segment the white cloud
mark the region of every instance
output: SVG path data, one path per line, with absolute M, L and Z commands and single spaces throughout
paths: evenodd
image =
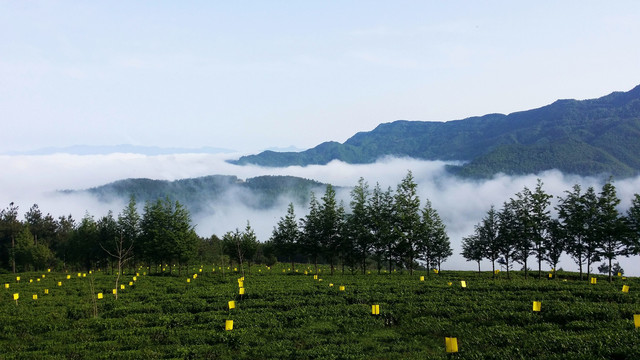
M 97 217 L 104 215 L 109 210 L 120 213 L 126 199 L 116 199 L 106 204 L 86 195 L 63 195 L 55 191 L 63 189 L 84 189 L 126 178 L 147 178 L 169 180 L 218 174 L 235 175 L 243 179 L 264 175 L 291 175 L 347 187 L 354 186 L 360 177 L 364 177 L 372 189 L 378 181 L 384 190 L 389 186 L 393 188 L 405 177 L 407 170 L 411 170 L 417 183 L 420 198 L 430 200 L 446 224 L 455 254 L 443 266 L 448 269 L 475 269 L 475 264 L 467 262 L 459 255 L 461 238 L 472 233 L 474 225 L 481 219 L 492 204 L 499 209 L 503 203 L 526 186 L 533 190 L 538 178 L 542 179 L 545 191 L 554 195 L 553 203 L 577 182 L 584 188 L 594 186 L 598 192 L 605 179 L 567 175 L 552 170 L 537 175 L 517 176 L 498 175 L 489 180 L 471 180 L 452 177 L 445 172 L 445 162 L 422 161 L 408 158 L 383 158 L 373 164 L 350 164 L 334 161 L 326 165 L 313 165 L 305 167 L 268 168 L 256 166 L 235 166 L 224 161 L 234 154 L 189 154 L 154 156 L 120 154 L 83 156 L 58 154 L 45 156 L 0 156 L 0 167 L 4 170 L 0 181 L 0 206 L 5 207 L 11 202 L 18 204 L 22 213 L 36 202 L 42 211 L 57 216 L 71 214 L 79 220 L 86 211 Z M 191 214 L 201 236 L 220 235 L 236 228 L 243 229 L 248 219 L 261 241 L 267 240 L 280 217 L 284 216 L 289 199 L 283 198 L 270 210 L 258 210 L 239 203 L 238 199 L 244 195 L 237 193 L 228 193 L 225 198 L 199 213 Z M 640 177 L 614 181 L 621 201 L 621 210 L 626 211 L 634 194 L 640 189 Z M 631 274 L 640 274 L 637 257 L 619 259 L 622 266 Z M 306 205 L 296 204 L 296 216 L 301 217 L 307 212 Z M 338 193 L 338 198 L 349 204 L 349 188 Z M 559 265 L 566 269 L 575 269 L 573 262 L 566 257 Z M 318 199 L 324 194 L 319 190 Z

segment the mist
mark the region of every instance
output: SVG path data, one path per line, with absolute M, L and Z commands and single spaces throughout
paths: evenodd
M 372 189 L 378 182 L 384 190 L 389 186 L 394 190 L 410 169 L 418 186 L 418 193 L 423 205 L 426 199 L 430 200 L 446 225 L 455 254 L 443 264 L 443 269 L 475 270 L 478 266 L 473 262 L 467 262 L 460 254 L 462 237 L 472 234 L 474 228 L 492 204 L 498 209 L 525 186 L 534 189 L 538 178 L 543 181 L 545 192 L 553 195 L 552 207 L 557 204 L 558 198 L 577 183 L 585 189 L 592 185 L 598 193 L 607 177 L 583 177 L 561 173 L 555 170 L 524 176 L 497 175 L 488 180 L 470 180 L 453 177 L 445 171 L 446 162 L 386 157 L 372 164 L 350 164 L 334 161 L 326 165 L 296 166 L 281 168 L 268 168 L 256 166 L 235 166 L 224 161 L 236 158 L 242 154 L 184 154 L 149 156 L 134 154 L 83 155 L 56 154 L 36 156 L 0 156 L 3 173 L 0 179 L 0 207 L 5 208 L 11 201 L 18 205 L 21 220 L 31 206 L 37 203 L 43 213 L 49 213 L 55 217 L 71 214 L 77 221 L 87 213 L 99 218 L 111 210 L 117 215 L 124 207 L 127 199 L 115 198 L 105 202 L 85 193 L 66 194 L 58 191 L 85 189 L 128 178 L 146 178 L 164 180 L 173 180 L 211 175 L 235 175 L 242 179 L 265 175 L 288 175 L 311 179 L 341 187 L 337 192 L 338 201 L 342 200 L 347 208 L 350 200 L 349 191 L 362 176 Z M 249 221 L 260 241 L 267 241 L 280 217 L 284 216 L 289 202 L 293 202 L 298 219 L 306 214 L 308 206 L 283 196 L 269 209 L 258 209 L 238 200 L 249 195 L 232 190 L 213 203 L 207 204 L 202 211 L 191 214 L 197 233 L 201 236 L 221 235 L 236 228 L 243 229 Z M 619 211 L 626 212 L 635 193 L 640 193 L 640 177 L 614 180 L 620 203 Z M 640 263 L 637 256 L 617 259 L 628 275 L 640 275 Z M 574 262 L 566 255 L 558 265 L 566 270 L 577 270 Z M 317 197 L 321 198 L 324 190 L 318 188 Z M 490 264 L 482 263 L 483 270 L 489 269 Z M 597 264 L 592 268 L 597 271 Z

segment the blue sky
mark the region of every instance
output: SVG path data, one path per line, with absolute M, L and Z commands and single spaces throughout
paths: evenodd
M 221 147 L 249 153 L 273 146 L 308 148 L 327 140 L 343 141 L 358 131 L 369 131 L 380 123 L 399 119 L 444 121 L 495 112 L 507 113 L 546 105 L 559 98 L 594 98 L 616 91 L 627 91 L 640 83 L 640 1 L 525 1 L 383 1 L 256 1 L 228 2 L 196 1 L 94 1 L 90 2 L 0 1 L 0 114 L 3 126 L 0 135 L 0 152 L 23 151 L 52 146 L 129 144 L 174 147 Z

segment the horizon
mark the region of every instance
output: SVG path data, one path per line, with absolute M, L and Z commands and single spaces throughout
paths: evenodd
M 640 49 L 630 46 L 640 35 L 640 4 L 632 0 L 612 3 L 550 2 L 516 4 L 495 0 L 480 4 L 461 2 L 438 3 L 408 0 L 400 6 L 383 2 L 268 4 L 258 2 L 221 4 L 207 2 L 136 4 L 127 2 L 57 3 L 37 2 L 0 4 L 0 91 L 0 111 L 4 115 L 6 130 L 0 134 L 0 153 L 82 144 L 107 146 L 120 144 L 172 147 L 220 147 L 248 154 L 272 147 L 310 148 L 326 141 L 343 142 L 358 131 L 369 131 L 377 125 L 399 119 L 427 121 L 447 121 L 493 113 L 509 113 L 540 107 L 561 99 L 591 99 L 617 91 L 628 91 L 640 81 Z

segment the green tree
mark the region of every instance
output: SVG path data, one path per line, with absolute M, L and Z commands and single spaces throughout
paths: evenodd
M 413 274 L 414 263 L 420 255 L 422 248 L 420 241 L 421 224 L 420 209 L 420 201 L 417 192 L 417 185 L 414 181 L 410 170 L 405 177 L 397 187 L 395 197 L 395 234 L 398 238 L 398 244 L 397 248 L 400 258 L 404 259 L 405 266 L 409 269 L 410 274 Z
M 316 275 L 318 270 L 318 260 L 321 255 L 322 250 L 321 235 L 321 230 L 322 226 L 320 216 L 320 206 L 313 192 L 310 193 L 309 213 L 301 220 L 301 225 L 302 231 L 301 236 L 302 244 L 302 248 L 305 254 L 310 257 L 314 264 Z
M 274 247 L 276 254 L 281 258 L 286 258 L 291 264 L 292 269 L 295 271 L 295 256 L 297 253 L 301 234 L 297 224 L 293 203 L 289 203 L 286 216 L 283 218 L 281 217 L 276 227 L 274 227 L 270 240 Z
M 461 255 L 468 261 L 473 261 L 477 262 L 478 268 L 478 273 L 482 272 L 481 271 L 481 262 L 484 258 L 484 254 L 483 249 L 484 245 L 478 233 L 478 227 L 476 227 L 476 233 L 472 235 L 462 238 L 462 250 Z
M 432 267 L 441 270 L 441 263 L 445 261 L 453 253 L 451 248 L 450 243 L 445 226 L 436 210 L 432 206 L 430 201 L 426 200 L 425 205 L 421 213 L 421 222 L 418 243 L 418 248 L 421 258 L 425 260 L 428 268 Z
M 578 265 L 581 279 L 583 279 L 583 266 L 587 258 L 586 244 L 587 232 L 589 224 L 586 224 L 586 215 L 584 198 L 579 184 L 574 184 L 572 192 L 566 191 L 566 197 L 559 197 L 559 202 L 556 208 L 560 222 L 561 229 L 567 253 L 573 258 L 574 262 Z
M 617 196 L 615 188 L 611 181 L 607 181 L 603 186 L 598 198 L 597 207 L 597 213 L 598 219 L 596 232 L 600 240 L 599 254 L 608 260 L 609 282 L 613 282 L 612 273 L 612 261 L 619 256 L 628 256 L 629 250 L 626 224 L 625 220 L 617 210 L 620 200 Z
M 499 230 L 497 239 L 499 246 L 500 259 L 497 261 L 506 267 L 507 273 L 507 277 L 510 278 L 510 269 L 517 256 L 516 244 L 518 240 L 519 232 L 519 222 L 514 202 L 510 201 L 504 203 L 502 210 L 498 213 L 499 225 Z
M 561 224 L 557 219 L 551 219 L 548 224 L 548 233 L 544 239 L 545 255 L 545 261 L 551 266 L 555 279 L 555 276 L 560 258 L 565 251 L 566 247 L 566 241 L 567 237 Z
M 498 238 L 499 234 L 499 217 L 493 205 L 492 205 L 486 215 L 481 222 L 476 228 L 476 234 L 480 239 L 480 243 L 482 246 L 483 257 L 491 261 L 492 267 L 492 277 L 495 278 L 495 262 L 500 258 L 500 243 Z
M 538 263 L 538 278 L 542 278 L 542 263 L 546 256 L 548 240 L 549 228 L 549 223 L 551 219 L 549 210 L 550 200 L 553 196 L 544 192 L 542 188 L 543 182 L 538 178 L 536 187 L 534 193 L 526 188 L 524 194 L 527 199 L 528 213 L 528 221 L 530 225 L 533 247 L 533 251 Z
M 631 207 L 627 210 L 627 217 L 630 234 L 631 245 L 630 249 L 632 253 L 636 255 L 640 254 L 640 194 L 634 194 Z
M 392 260 L 396 245 L 396 239 L 393 235 L 394 215 L 394 200 L 390 186 L 386 191 L 382 191 L 379 184 L 377 182 L 371 197 L 368 203 L 368 212 L 370 216 L 370 221 L 369 226 L 373 241 L 373 254 L 377 264 L 378 273 L 380 273 L 382 266 L 382 262 L 386 259 L 389 271 L 392 271 Z
M 361 177 L 356 185 L 351 192 L 351 200 L 350 205 L 351 209 L 351 213 L 348 219 L 348 229 L 349 235 L 354 241 L 356 257 L 361 269 L 362 274 L 366 272 L 367 259 L 373 247 L 373 235 L 371 230 L 372 226 L 372 217 L 368 205 L 370 194 L 369 187 L 366 181 Z
M 336 258 L 340 255 L 341 245 L 341 236 L 343 233 L 344 209 L 339 209 L 335 197 L 335 191 L 332 186 L 328 184 L 324 195 L 322 198 L 322 203 L 319 208 L 318 214 L 320 227 L 320 238 L 322 251 L 325 259 L 329 262 L 332 276 L 334 273 L 334 269 Z

